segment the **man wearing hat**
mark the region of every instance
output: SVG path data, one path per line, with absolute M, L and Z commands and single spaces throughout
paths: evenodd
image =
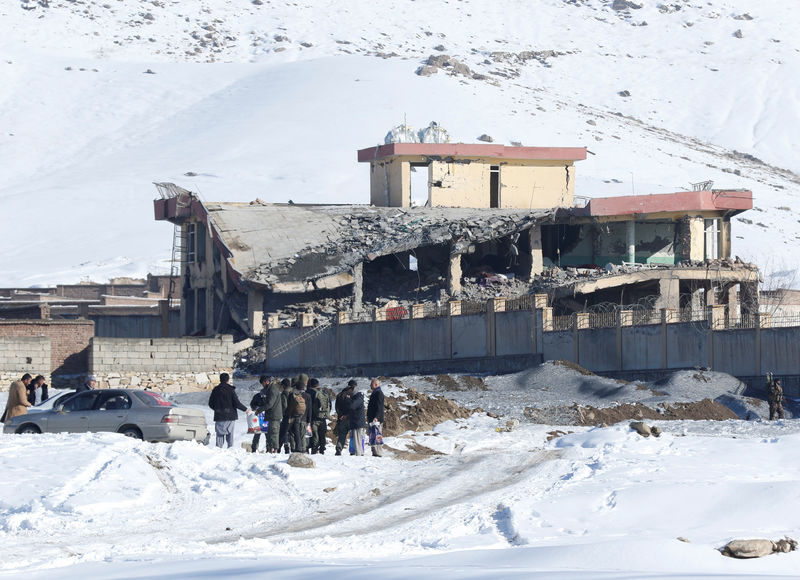
M 97 386 L 98 378 L 94 375 L 88 375 L 84 384 L 76 388 L 76 392 L 82 392 L 95 389 Z
M 335 408 L 337 416 L 336 431 L 337 439 L 335 455 L 341 455 L 342 451 L 347 443 L 347 439 L 349 431 L 349 420 L 348 418 L 349 400 L 355 387 L 357 386 L 357 382 L 352 378 L 345 388 L 337 395 L 335 403 Z

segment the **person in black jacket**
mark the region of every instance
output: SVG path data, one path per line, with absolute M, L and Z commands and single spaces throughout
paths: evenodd
M 337 439 L 335 455 L 339 456 L 347 443 L 347 439 L 349 432 L 349 421 L 348 417 L 350 398 L 354 389 L 357 384 L 355 380 L 351 379 L 346 386 L 336 397 L 335 408 L 337 416 L 336 429 Z
M 234 435 L 234 424 L 238 417 L 237 409 L 248 412 L 248 408 L 239 401 L 234 388 L 230 383 L 230 377 L 228 373 L 221 373 L 220 378 L 220 384 L 214 387 L 209 398 L 209 407 L 214 410 L 214 416 L 216 436 L 216 447 L 222 448 L 226 440 L 228 448 L 233 447 Z
M 281 395 L 280 390 L 273 380 L 267 375 L 262 375 L 259 380 L 262 388 L 252 399 L 250 405 L 254 413 L 258 414 L 263 412 L 265 420 L 269 422 L 268 430 L 265 435 L 265 440 L 266 452 L 277 453 L 279 445 L 279 429 L 283 413 L 281 403 Z M 260 441 L 261 432 L 257 431 L 254 435 L 251 447 L 252 452 L 256 452 Z
M 370 443 L 373 456 L 382 456 L 381 446 L 382 444 L 382 437 L 381 426 L 384 421 L 384 395 L 381 389 L 380 381 L 377 378 L 373 378 L 370 384 L 371 392 L 368 403 L 367 412 L 367 421 L 370 431 Z
M 353 395 L 351 397 L 348 412 L 351 442 L 355 450 L 351 455 L 362 456 L 364 453 L 364 441 L 366 429 L 365 410 L 364 397 L 363 392 L 359 392 L 354 389 Z

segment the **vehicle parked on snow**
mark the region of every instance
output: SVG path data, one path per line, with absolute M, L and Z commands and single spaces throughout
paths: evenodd
M 18 416 L 5 423 L 3 433 L 27 434 L 52 433 L 116 432 L 131 437 L 150 441 L 171 442 L 181 440 L 194 440 L 206 443 L 210 436 L 203 410 L 176 406 L 155 392 L 133 389 L 99 389 L 76 393 L 59 400 L 52 409 Z

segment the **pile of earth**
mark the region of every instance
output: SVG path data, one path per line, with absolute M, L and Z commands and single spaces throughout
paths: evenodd
M 383 425 L 383 433 L 388 436 L 395 436 L 407 431 L 427 431 L 439 424 L 449 420 L 468 417 L 479 409 L 473 410 L 459 405 L 453 401 L 443 397 L 427 395 L 407 386 L 399 396 L 385 396 L 385 421 Z
M 627 420 L 688 420 L 767 419 L 769 410 L 765 400 L 751 394 L 743 383 L 731 375 L 705 370 L 677 371 L 655 382 L 629 381 L 599 376 L 569 361 L 550 361 L 515 374 L 480 377 L 440 375 L 433 377 L 404 377 L 405 382 L 426 393 L 440 393 L 462 406 L 473 408 L 479 407 L 506 417 L 553 425 L 582 425 L 611 424 Z M 787 409 L 787 418 L 792 416 L 792 409 Z

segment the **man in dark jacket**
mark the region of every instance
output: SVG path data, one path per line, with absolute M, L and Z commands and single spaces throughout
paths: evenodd
M 280 446 L 284 447 L 284 452 L 288 454 L 292 449 L 291 439 L 289 436 L 289 410 L 288 412 L 289 398 L 294 390 L 292 383 L 289 378 L 284 378 L 281 382 L 281 399 L 282 419 L 280 425 L 280 431 L 279 436 Z
M 349 420 L 347 416 L 349 408 L 349 401 L 353 391 L 357 384 L 355 380 L 351 379 L 346 386 L 336 397 L 335 408 L 337 416 L 336 428 L 337 442 L 335 455 L 339 456 L 347 443 L 347 439 L 349 432 Z
M 321 387 L 317 379 L 310 379 L 308 384 L 309 392 L 312 402 L 311 425 L 311 454 L 324 454 L 326 445 L 327 422 L 330 418 L 331 400 L 327 390 Z
M 384 421 L 384 395 L 381 389 L 380 381 L 376 378 L 373 378 L 370 384 L 371 392 L 368 403 L 367 412 L 367 421 L 370 431 L 370 443 L 373 456 L 382 456 L 381 445 L 382 447 L 382 439 L 381 426 Z
M 47 386 L 44 377 L 41 375 L 37 375 L 30 383 L 27 387 L 27 398 L 31 405 L 36 405 L 36 392 L 38 388 L 42 387 L 42 396 L 41 401 L 47 400 Z
M 233 447 L 234 435 L 234 424 L 238 417 L 237 409 L 247 412 L 250 410 L 240 402 L 236 394 L 235 389 L 230 383 L 230 377 L 228 373 L 221 373 L 220 378 L 220 384 L 214 387 L 209 398 L 209 407 L 214 410 L 214 416 L 216 436 L 216 447 L 222 448 L 226 440 L 228 448 Z
M 294 445 L 293 450 L 300 453 L 304 453 L 307 451 L 306 434 L 311 422 L 312 404 L 311 396 L 306 389 L 308 381 L 308 377 L 305 373 L 301 373 L 297 378 L 297 387 L 289 400 L 289 433 Z M 298 395 L 302 397 L 304 404 L 300 405 Z
M 355 451 L 352 455 L 361 456 L 364 454 L 364 441 L 366 429 L 365 410 L 364 397 L 363 393 L 358 391 L 354 388 L 353 394 L 349 401 L 348 414 L 351 442 L 354 446 Z
M 265 444 L 267 452 L 276 453 L 279 447 L 279 431 L 283 413 L 281 403 L 281 396 L 280 389 L 268 375 L 262 375 L 259 380 L 262 388 L 251 400 L 251 407 L 256 414 L 264 412 L 264 418 L 268 423 L 268 429 L 266 433 L 266 440 Z M 259 431 L 254 434 L 252 445 L 252 452 L 256 452 L 258 447 L 261 434 Z

